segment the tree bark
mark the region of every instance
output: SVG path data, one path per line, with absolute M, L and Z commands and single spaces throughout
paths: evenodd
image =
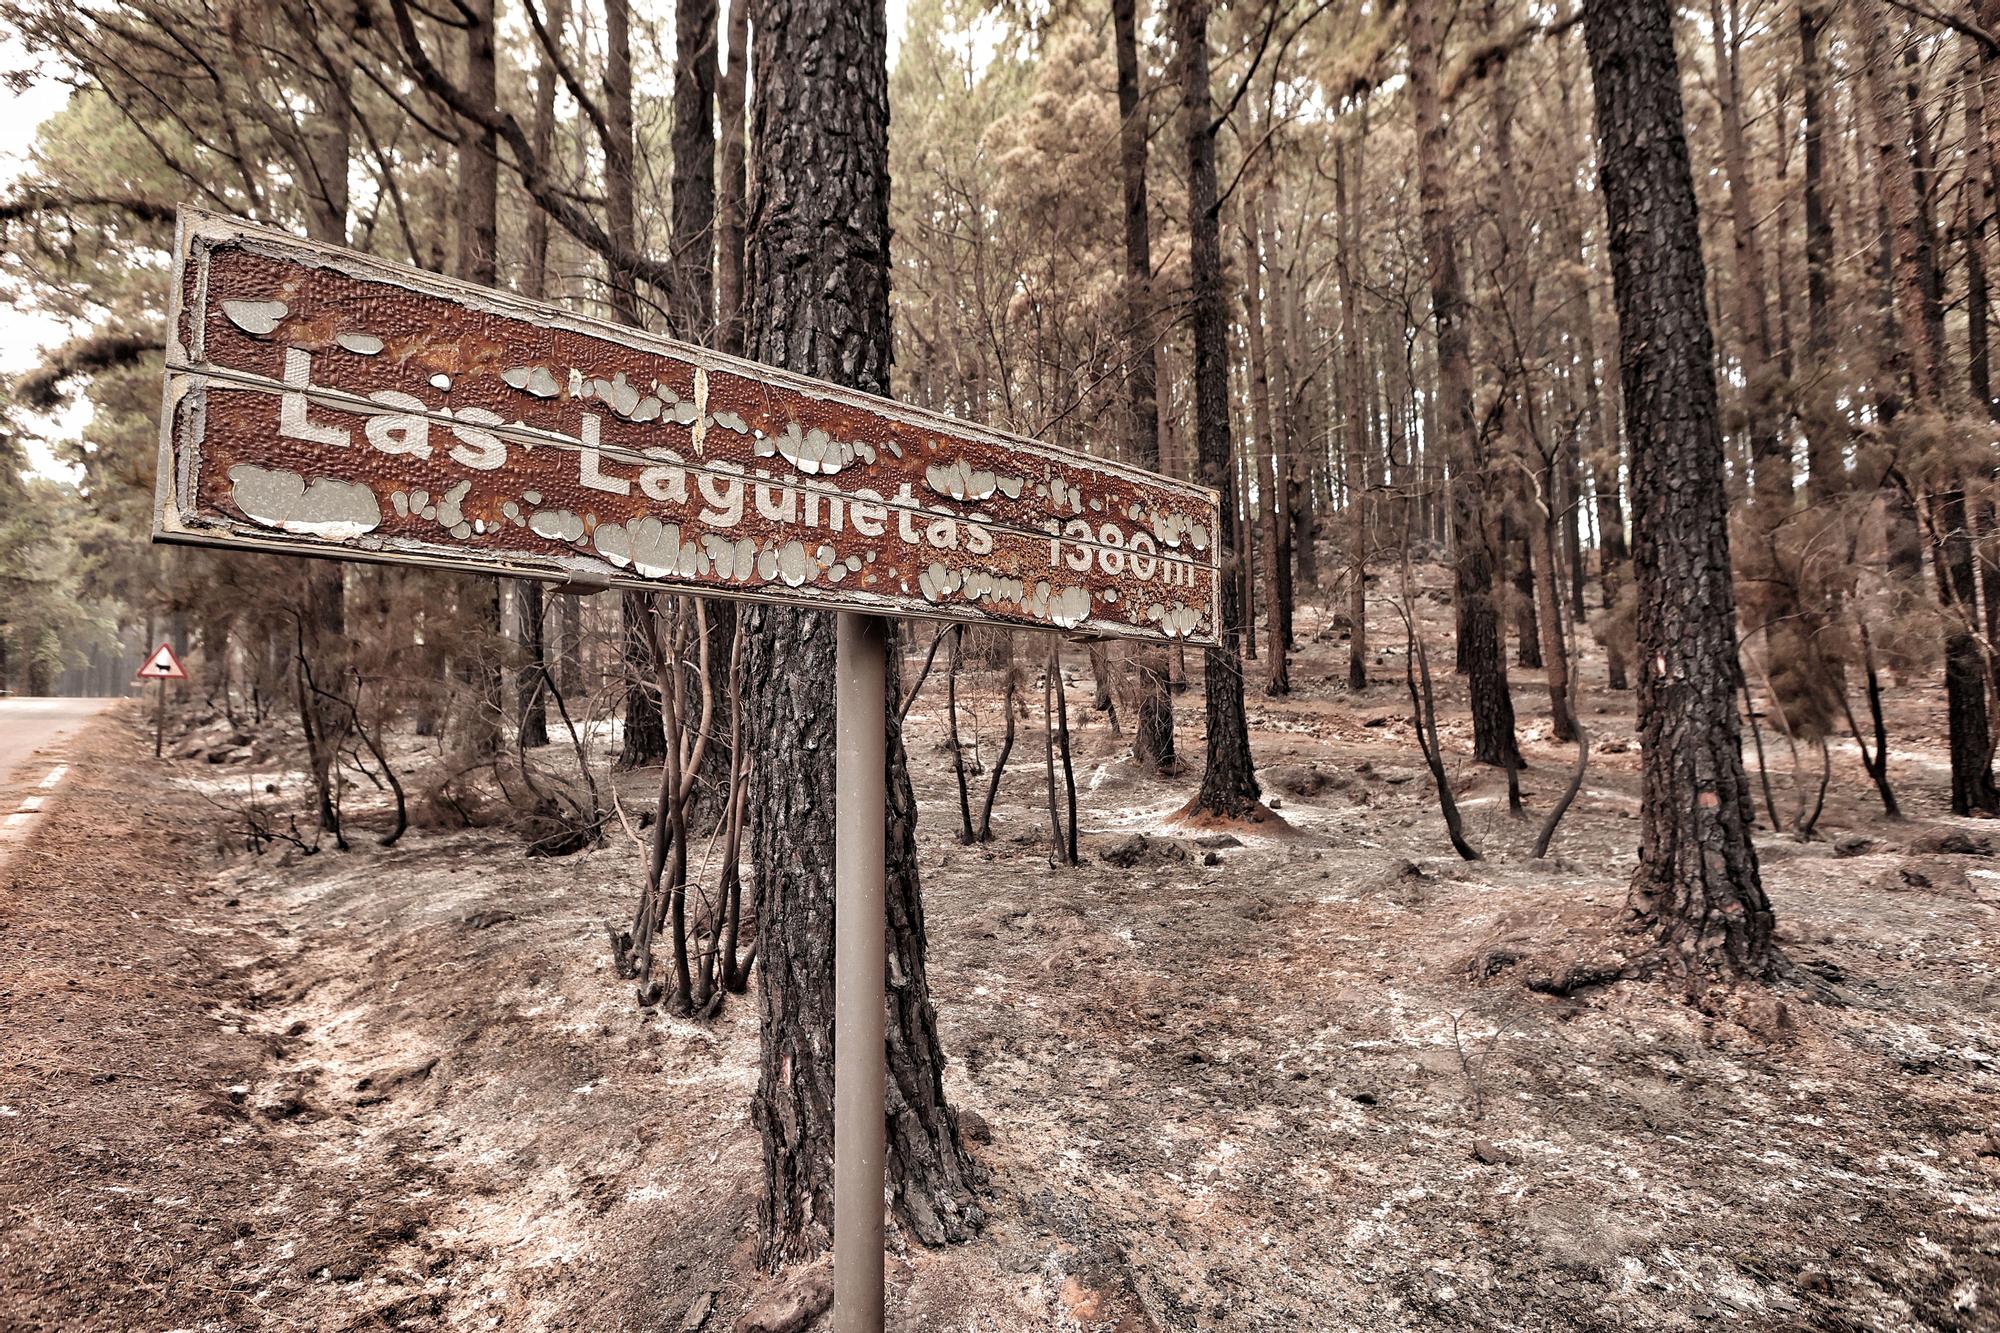
M 1953 813 L 2000 812 L 2000 790 L 1996 790 L 1991 769 L 1993 747 L 1988 714 L 1986 661 L 1979 642 L 1976 583 L 1962 478 L 1953 460 L 1935 459 L 1922 483 L 1928 495 L 1931 546 L 1938 597 L 1944 616 L 1945 685 L 1948 707 Z M 1877 153 L 1881 184 L 1892 231 L 1895 310 L 1908 353 L 1912 410 L 1929 416 L 1945 413 L 1945 346 L 1933 234 L 1924 206 L 1923 175 L 1928 175 L 1929 153 L 1911 45 L 1903 53 L 1910 72 L 1904 90 L 1909 132 L 1905 141 L 1885 78 L 1871 73 L 1868 86 L 1876 102 Z M 1864 30 L 1880 28 L 1863 0 Z
M 716 209 L 716 295 L 719 350 L 740 356 L 744 343 L 743 292 L 745 157 L 745 104 L 748 82 L 748 0 L 728 0 L 728 65 L 718 82 L 720 144 Z
M 606 50 L 604 82 L 606 221 L 618 255 L 636 254 L 635 155 L 629 0 L 605 0 Z M 629 770 L 666 762 L 666 737 L 660 702 L 649 686 L 657 677 L 650 620 L 655 613 L 652 594 L 627 591 L 620 595 L 620 641 L 625 707 L 623 738 L 617 766 Z M 616 320 L 633 327 L 642 327 L 636 276 L 625 263 L 607 258 L 609 300 Z
M 1815 379 L 1827 373 L 1834 350 L 1835 337 L 1831 313 L 1835 236 L 1825 190 L 1826 68 L 1820 46 L 1827 22 L 1823 0 L 1802 0 L 1798 17 L 1804 170 L 1803 181 L 1807 278 L 1807 375 Z M 1824 506 L 1847 488 L 1846 453 L 1831 411 L 1807 412 L 1808 498 L 1815 507 Z
M 546 659 L 545 598 L 541 583 L 525 578 L 516 582 L 517 640 L 519 659 L 516 678 L 518 743 L 526 749 L 548 745 L 547 708 L 549 694 Z
M 1533 520 L 1527 512 L 1530 501 L 1518 480 L 1510 478 L 1501 486 L 1507 493 L 1502 499 L 1503 508 L 1499 522 L 1501 548 L 1511 582 L 1517 644 L 1515 662 L 1522 667 L 1541 669 L 1544 665 L 1536 588 L 1535 547 L 1531 535 Z M 1525 448 L 1520 451 L 1525 462 L 1527 452 Z
M 1358 305 L 1359 291 L 1355 265 L 1361 231 L 1353 181 L 1363 171 L 1366 124 L 1365 119 L 1350 160 L 1345 140 L 1335 142 L 1335 189 L 1340 213 L 1341 243 L 1335 262 L 1341 306 L 1341 375 L 1348 539 L 1349 619 L 1348 686 L 1353 692 L 1366 689 L 1368 682 L 1367 564 L 1369 551 L 1369 506 L 1367 421 L 1362 406 L 1366 386 Z
M 1438 85 L 1441 62 L 1439 0 L 1412 0 L 1407 9 L 1410 85 L 1416 114 L 1421 225 L 1428 268 L 1437 353 L 1437 437 L 1450 467 L 1451 527 L 1460 636 L 1459 660 L 1468 674 L 1476 761 L 1511 768 L 1520 766 L 1494 587 L 1496 562 L 1474 417 L 1467 305 L 1459 269 L 1454 225 L 1449 211 L 1446 148 Z
M 675 286 L 669 300 L 669 326 L 678 337 L 707 344 L 716 337 L 714 243 L 717 218 L 716 164 L 717 0 L 677 0 L 675 26 L 676 54 L 671 141 L 670 245 Z M 704 598 L 711 725 L 696 782 L 690 819 L 697 829 L 719 825 L 729 803 L 731 721 L 728 714 L 730 654 L 738 611 L 734 602 Z M 682 690 L 682 731 L 698 731 L 702 715 L 702 688 Z M 698 646 L 690 646 L 690 661 L 700 661 Z
M 886 21 L 881 2 L 832 6 L 805 0 L 760 0 L 753 17 L 753 67 L 759 90 L 752 113 L 746 280 L 748 350 L 755 359 L 871 392 L 888 391 L 890 353 Z M 811 1256 L 829 1244 L 832 1199 L 834 720 L 834 618 L 827 613 L 761 606 L 748 609 L 747 732 L 759 750 L 751 785 L 752 843 L 759 904 L 758 990 L 762 1043 L 753 1112 L 766 1171 L 758 1206 L 765 1266 Z M 965 1239 L 982 1219 L 974 1194 L 976 1168 L 964 1151 L 942 1083 L 944 1061 L 928 987 L 914 829 L 916 809 L 893 705 L 901 691 L 894 656 L 887 676 L 889 825 L 885 877 L 889 919 L 887 1169 L 895 1216 L 913 1236 L 928 1244 Z
M 1600 168 L 1620 329 L 1620 356 L 1633 486 L 1634 570 L 1638 593 L 1639 719 L 1643 759 L 1640 862 L 1627 897 L 1630 922 L 1650 933 L 1671 964 L 1694 984 L 1710 977 L 1768 974 L 1774 962 L 1772 910 L 1762 888 L 1751 835 L 1752 799 L 1742 760 L 1736 696 L 1741 684 L 1729 550 L 1723 448 L 1695 193 L 1686 142 L 1670 0 L 1586 0 L 1583 13 L 1594 84 Z
M 534 580 L 519 580 L 515 586 L 518 623 L 516 684 L 518 740 L 524 748 L 548 745 L 547 709 L 551 682 L 547 649 L 545 589 Z M 528 210 L 521 283 L 522 294 L 534 300 L 546 300 L 550 221 L 546 212 L 537 206 Z M 531 140 L 535 153 L 546 162 L 553 148 L 556 73 L 553 62 L 545 56 L 537 65 L 534 78 Z M 552 34 L 561 34 L 567 22 L 567 0 L 550 0 L 544 21 Z
M 673 98 L 670 239 L 675 287 L 669 302 L 670 331 L 686 340 L 707 343 L 713 338 L 715 312 L 713 247 L 716 207 L 716 146 L 715 113 L 717 70 L 717 0 L 676 0 L 675 17 L 676 50 Z
M 1138 466 L 1156 470 L 1161 466 L 1155 320 L 1152 291 L 1152 269 L 1146 172 L 1148 118 L 1142 108 L 1134 0 L 1112 0 L 1118 102 L 1120 110 L 1120 159 L 1123 206 L 1127 337 L 1128 454 Z M 1134 653 L 1137 682 L 1133 756 L 1141 766 L 1157 774 L 1171 774 L 1177 767 L 1167 651 L 1148 645 Z
M 1620 486 L 1621 440 L 1617 408 L 1599 370 L 1598 295 L 1582 222 L 1585 210 L 1596 207 L 1580 185 L 1571 187 L 1571 206 L 1560 211 L 1557 222 L 1562 234 L 1577 361 L 1584 383 L 1584 401 L 1590 425 L 1589 443 L 1583 463 L 1589 474 L 1597 532 L 1599 585 L 1604 612 L 1614 615 L 1620 596 L 1628 554 Z M 1623 641 L 1615 631 L 1603 635 L 1609 689 L 1623 690 L 1629 687 Z M 1558 85 L 1565 128 L 1576 124 L 1567 74 Z M 1569 172 L 1572 181 L 1581 179 L 1586 151 L 1579 142 Z
M 498 279 L 498 137 L 490 129 L 464 121 L 458 163 L 458 210 L 457 275 L 481 286 L 495 286 Z M 475 692 L 463 735 L 468 751 L 477 754 L 491 753 L 499 745 L 502 719 L 509 715 L 504 696 L 502 653 L 503 640 L 500 580 L 492 577 L 472 577 L 463 582 L 477 636 L 464 659 Z M 493 0 L 467 0 L 464 9 L 468 22 L 463 32 L 466 96 L 481 108 L 497 105 L 497 61 Z
M 1257 508 L 1264 535 L 1267 644 L 1266 694 L 1277 697 L 1290 693 L 1287 645 L 1282 627 L 1286 618 L 1283 606 L 1283 570 L 1286 564 L 1287 514 L 1280 500 L 1283 461 L 1274 435 L 1269 364 L 1263 306 L 1260 222 L 1254 193 L 1243 196 L 1242 236 L 1245 270 L 1245 320 L 1249 346 L 1251 399 L 1259 495 Z
M 1216 152 L 1216 123 L 1212 101 L 1207 43 L 1208 0 L 1174 0 L 1173 13 L 1183 76 L 1183 113 L 1187 161 L 1197 462 L 1200 481 L 1221 492 L 1220 532 L 1212 538 L 1226 554 L 1236 550 L 1236 493 L 1229 420 L 1228 310 L 1224 294 Z M 1220 591 L 1222 644 L 1205 650 L 1206 762 L 1200 790 L 1185 812 L 1191 816 L 1241 820 L 1262 812 L 1247 730 L 1241 651 L 1243 607 L 1233 570 L 1225 567 Z
M 562 614 L 558 643 L 558 676 L 561 690 L 566 698 L 577 698 L 582 687 L 583 661 L 582 624 L 583 615 L 581 596 L 573 592 L 563 592 L 559 598 Z
M 332 245 L 346 245 L 350 207 L 349 181 L 354 132 L 353 83 L 356 69 L 352 53 L 358 18 L 353 0 L 335 0 L 322 20 L 327 58 L 313 116 L 303 140 L 305 160 L 297 163 L 305 205 L 307 235 Z M 301 572 L 304 584 L 300 643 L 314 664 L 314 678 L 324 693 L 305 701 L 312 714 L 301 722 L 329 744 L 312 756 L 311 773 L 322 813 L 332 811 L 333 761 L 353 719 L 345 667 L 348 659 L 345 607 L 347 565 L 337 561 L 312 561 Z M 322 817 L 322 831 L 338 834 L 337 817 L 331 825 Z M 30 652 L 30 671 L 38 658 Z

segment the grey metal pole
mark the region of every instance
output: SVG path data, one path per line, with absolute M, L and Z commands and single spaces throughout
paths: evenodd
M 837 633 L 837 731 L 835 981 L 834 1333 L 882 1333 L 884 1314 L 883 1222 L 885 1137 L 885 1048 L 884 1044 L 886 799 L 886 655 L 892 626 L 878 616 L 840 612 Z

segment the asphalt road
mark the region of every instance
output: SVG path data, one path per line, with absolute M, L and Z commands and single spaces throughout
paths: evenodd
M 20 772 L 36 751 L 70 738 L 101 712 L 118 703 L 117 699 L 27 698 L 0 698 L 0 785 L 15 777 L 37 777 L 41 775 Z

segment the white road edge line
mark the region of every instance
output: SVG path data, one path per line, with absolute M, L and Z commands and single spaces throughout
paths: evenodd
M 69 764 L 59 764 L 46 775 L 38 785 L 38 794 L 32 794 L 23 798 L 16 811 L 0 821 L 0 828 L 11 829 L 25 825 L 39 813 L 47 798 L 42 794 L 55 788 L 69 771 Z

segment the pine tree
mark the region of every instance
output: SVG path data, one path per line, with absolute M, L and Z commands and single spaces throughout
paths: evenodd
M 1669 0 L 1587 0 L 1583 13 L 1595 91 L 1600 168 L 1620 329 L 1620 359 L 1632 474 L 1634 570 L 1638 595 L 1639 721 L 1643 754 L 1640 863 L 1631 885 L 1628 910 L 1636 924 L 1652 933 L 1672 966 L 1693 978 L 1767 973 L 1774 963 L 1773 920 L 1751 839 L 1752 797 L 1743 766 L 1736 698 L 1741 686 L 1729 552 L 1723 446 L 1695 194 L 1687 146 Z
M 880 6 L 763 0 L 752 17 L 756 98 L 752 115 L 746 285 L 748 352 L 757 360 L 879 394 L 889 387 L 887 30 Z M 834 734 L 835 619 L 825 612 L 762 605 L 750 609 L 745 705 L 758 752 L 750 794 L 759 940 L 756 968 L 762 1043 L 754 1115 L 766 1167 L 758 1209 L 767 1266 L 809 1256 L 829 1244 L 832 1206 Z M 893 703 L 901 691 L 893 653 L 887 683 L 889 828 L 885 877 L 889 922 L 888 1176 L 896 1218 L 919 1240 L 932 1244 L 964 1239 L 980 1222 L 974 1177 L 941 1081 L 944 1064 L 925 969 L 926 942 L 914 837 L 915 805 Z
M 1237 549 L 1237 491 L 1229 421 L 1228 309 L 1224 292 L 1216 150 L 1217 123 L 1211 92 L 1207 38 L 1208 0 L 1174 0 L 1173 10 L 1183 78 L 1183 116 L 1187 160 L 1197 461 L 1200 480 L 1221 492 L 1221 530 L 1211 538 L 1226 554 L 1220 595 L 1222 643 L 1205 651 L 1206 763 L 1200 790 L 1186 810 L 1191 815 L 1228 819 L 1252 818 L 1261 811 L 1248 735 L 1241 654 L 1243 603 L 1227 554 Z

